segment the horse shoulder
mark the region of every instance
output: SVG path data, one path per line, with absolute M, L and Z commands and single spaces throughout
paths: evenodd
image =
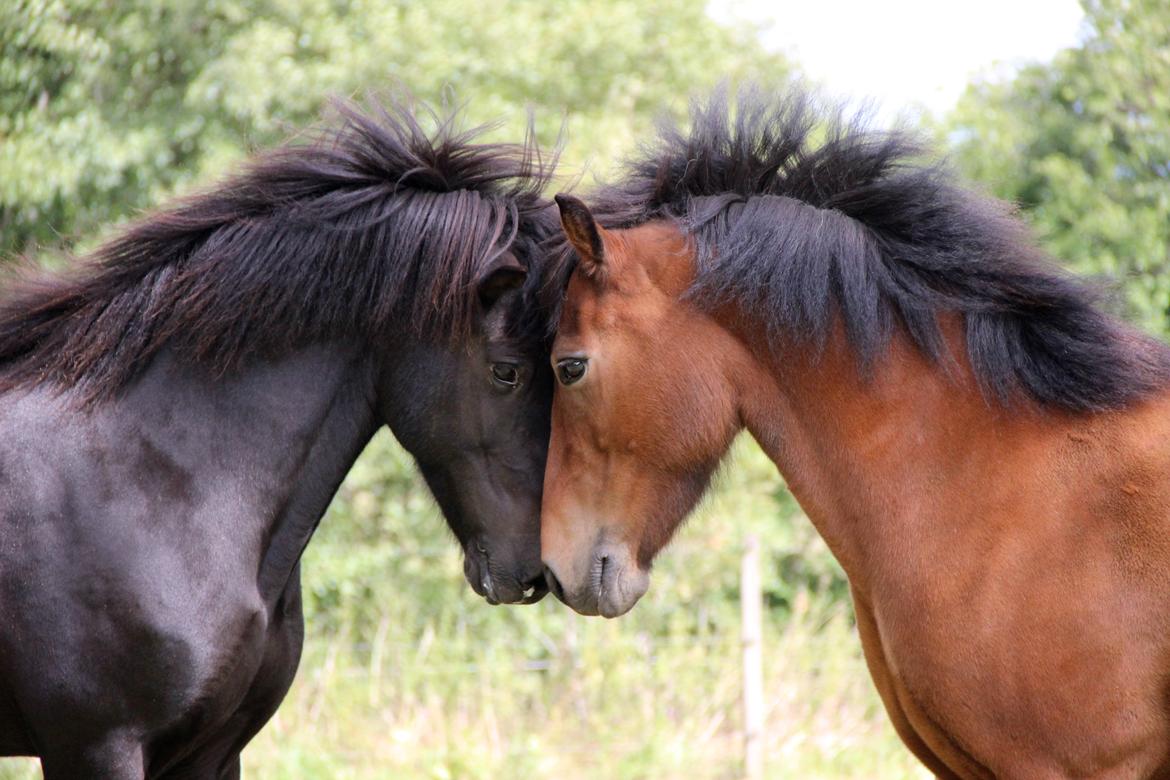
M 240 544 L 221 550 L 212 543 L 218 524 L 200 522 L 196 515 L 231 519 L 237 503 L 230 488 L 194 501 L 195 485 L 170 490 L 181 466 L 159 446 L 101 414 L 60 414 L 61 398 L 29 392 L 0 410 L 0 587 L 0 613 L 7 625 L 0 646 L 10 645 L 2 673 L 34 730 L 52 730 L 53 713 L 68 711 L 71 719 L 101 722 L 124 718 L 146 731 L 189 719 L 214 719 L 244 696 L 266 652 L 269 615 L 255 584 L 255 558 Z

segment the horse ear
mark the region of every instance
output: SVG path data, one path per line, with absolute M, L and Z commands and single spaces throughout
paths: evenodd
M 504 293 L 522 286 L 528 272 L 519 262 L 511 252 L 504 252 L 495 258 L 481 273 L 477 282 L 477 290 L 480 299 L 486 309 L 490 309 Z
M 576 197 L 565 194 L 557 194 L 555 199 L 560 211 L 561 224 L 567 237 L 580 257 L 582 269 L 591 277 L 604 266 L 604 247 L 601 231 L 587 205 Z

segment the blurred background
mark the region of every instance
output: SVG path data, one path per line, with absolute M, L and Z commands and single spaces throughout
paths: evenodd
M 0 0 L 0 256 L 26 254 L 55 265 L 93 246 L 135 213 L 224 174 L 252 150 L 278 142 L 318 117 L 327 96 L 402 85 L 430 103 L 465 104 L 468 122 L 503 120 L 494 137 L 519 138 L 531 106 L 542 142 L 552 144 L 564 128 L 564 181 L 604 176 L 662 112 L 682 116 L 687 100 L 723 79 L 779 84 L 800 77 L 848 100 L 876 99 L 875 122 L 907 124 L 931 135 L 966 177 L 1019 206 L 1043 243 L 1062 261 L 1113 286 L 1117 308 L 1152 332 L 1167 336 L 1170 308 L 1170 0 L 986 0 L 980 3 L 735 0 L 492 0 Z M 298 678 L 282 709 L 243 755 L 247 778 L 735 778 L 743 774 L 739 566 L 748 534 L 760 539 L 763 591 L 765 775 L 780 778 L 926 778 L 889 727 L 864 668 L 842 574 L 764 456 L 748 440 L 739 441 L 714 492 L 661 559 L 648 597 L 619 621 L 580 618 L 550 598 L 531 608 L 490 608 L 464 585 L 459 554 L 405 453 L 383 432 L 360 459 L 325 518 L 304 561 L 308 639 Z M 29 760 L 0 760 L 0 779 L 40 776 Z

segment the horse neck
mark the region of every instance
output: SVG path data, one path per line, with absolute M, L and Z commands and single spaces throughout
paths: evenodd
M 993 529 L 975 527 L 986 514 L 980 504 L 1002 499 L 995 491 L 1013 486 L 1021 475 L 1028 475 L 1078 421 L 1070 415 L 1043 412 L 1023 401 L 1007 407 L 986 399 L 962 359 L 946 370 L 928 360 L 903 339 L 897 338 L 867 372 L 861 369 L 842 332 L 836 332 L 818 355 L 806 346 L 775 349 L 756 341 L 751 347 L 755 373 L 740 391 L 742 420 L 785 477 L 792 491 L 857 588 L 873 580 L 902 577 L 902 571 L 927 570 L 932 559 L 968 532 L 993 533 Z M 950 326 L 947 335 L 956 355 L 963 355 L 957 329 Z
M 357 351 L 332 345 L 306 348 L 276 362 L 258 362 L 226 378 L 211 378 L 202 370 L 178 365 L 164 353 L 114 407 L 116 416 L 136 421 L 157 443 L 164 460 L 200 464 L 203 476 L 200 494 L 231 495 L 230 530 L 242 545 L 254 544 L 258 554 L 259 592 L 271 607 L 281 595 L 305 547 L 340 483 L 378 426 L 374 411 L 374 366 Z

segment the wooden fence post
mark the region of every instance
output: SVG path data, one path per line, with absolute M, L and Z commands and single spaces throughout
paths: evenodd
M 759 540 L 753 533 L 746 536 L 741 571 L 741 602 L 743 669 L 744 737 L 745 779 L 750 780 L 760 780 L 763 776 L 763 751 L 764 701 L 762 661 L 762 599 L 759 556 Z

